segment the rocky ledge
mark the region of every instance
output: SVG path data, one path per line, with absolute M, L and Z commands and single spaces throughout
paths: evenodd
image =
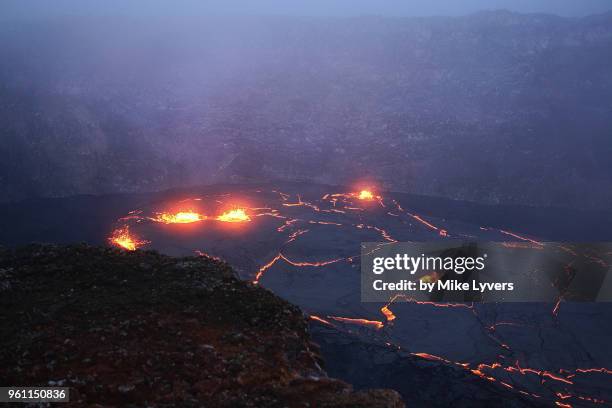
M 311 342 L 306 322 L 300 310 L 264 289 L 239 280 L 225 263 L 205 257 L 172 258 L 153 252 L 126 252 L 115 249 L 80 246 L 34 245 L 14 250 L 0 249 L 0 376 L 8 386 L 71 386 L 71 405 L 108 406 L 315 407 L 404 407 L 397 392 L 387 390 L 354 391 L 347 383 L 327 377 L 316 345 Z

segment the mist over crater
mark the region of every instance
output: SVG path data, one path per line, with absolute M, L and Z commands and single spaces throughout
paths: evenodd
M 0 200 L 13 201 L 34 196 L 62 196 L 85 193 L 139 192 L 220 182 L 312 181 L 330 184 L 351 184 L 357 179 L 376 180 L 384 189 L 479 202 L 608 209 L 612 201 L 612 145 L 609 136 L 612 124 L 612 15 L 572 18 L 502 12 L 480 12 L 464 17 L 401 18 L 385 17 L 153 17 L 64 17 L 33 22 L 17 21 L 2 23 L 0 36 Z

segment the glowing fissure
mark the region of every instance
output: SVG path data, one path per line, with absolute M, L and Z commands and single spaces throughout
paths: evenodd
M 411 217 L 427 227 L 433 230 L 438 231 L 439 229 L 438 227 L 425 220 L 420 216 L 415 214 L 409 213 L 408 213 Z
M 320 212 L 321 210 L 319 207 L 311 203 L 302 201 L 301 197 L 298 194 L 298 202 L 296 203 L 283 203 L 282 205 L 286 207 L 308 207 L 312 209 L 317 212 Z
M 376 330 L 382 329 L 385 325 L 380 321 L 375 321 L 359 318 L 352 318 L 333 316 L 328 316 L 328 318 L 342 323 L 362 326 L 375 329 Z
M 295 241 L 298 237 L 310 231 L 307 229 L 300 229 L 290 234 L 289 237 L 288 241 L 285 243 L 288 244 Z
M 515 233 L 500 229 L 499 232 L 505 235 L 506 235 L 525 241 L 530 242 L 539 246 L 544 246 L 544 244 L 543 243 L 521 235 Z
M 392 237 L 391 237 L 389 233 L 385 230 L 379 227 L 362 224 L 358 224 L 354 226 L 359 229 L 369 229 L 377 231 L 382 236 L 384 240 L 394 243 L 399 242 Z
M 329 326 L 335 327 L 333 324 L 326 320 L 318 316 L 314 315 L 309 315 L 308 317 L 312 320 L 316 321 Z
M 487 373 L 487 371 L 494 371 L 498 369 L 503 370 L 509 373 L 524 375 L 532 374 L 533 375 L 569 385 L 574 385 L 571 380 L 561 375 L 544 370 L 540 370 L 529 368 L 521 368 L 517 360 L 514 366 L 504 366 L 499 363 L 486 364 L 481 363 L 474 366 L 468 363 L 455 362 L 439 356 L 420 352 L 422 353 L 410 353 L 411 355 L 431 361 L 439 362 L 448 365 L 454 365 L 464 368 L 473 374 L 488 381 L 498 383 L 504 387 L 518 391 L 523 394 L 531 396 L 535 398 L 541 398 L 540 395 L 516 389 L 514 386 L 496 378 L 492 375 Z M 572 395 L 566 394 L 563 399 L 569 398 Z M 561 395 L 557 392 L 557 396 Z
M 286 221 L 279 227 L 277 229 L 278 232 L 282 232 L 289 228 L 294 224 L 300 220 L 297 219 L 290 219 Z
M 338 226 L 342 226 L 343 224 L 332 222 L 323 221 L 309 220 L 311 221 L 307 221 L 311 224 L 328 225 Z
M 273 266 L 277 261 L 282 260 L 291 265 L 297 267 L 323 267 L 335 263 L 346 260 L 348 258 L 339 258 L 326 261 L 314 262 L 298 262 L 290 260 L 286 256 L 280 253 L 270 261 L 259 269 L 252 283 L 259 283 L 259 281 L 265 272 Z

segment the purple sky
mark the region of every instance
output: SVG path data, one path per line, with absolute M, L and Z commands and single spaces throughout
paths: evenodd
M 612 10 L 612 1 L 608 0 L 257 0 L 104 0 L 3 0 L 0 4 L 0 18 L 28 18 L 53 17 L 67 15 L 171 15 L 218 14 L 236 13 L 245 14 L 274 14 L 336 16 L 351 16 L 369 14 L 397 16 L 460 15 L 488 9 L 507 9 L 513 11 L 526 13 L 539 12 L 570 16 L 581 16 L 600 13 Z

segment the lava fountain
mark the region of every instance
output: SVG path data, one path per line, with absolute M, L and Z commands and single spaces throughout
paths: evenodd
M 371 200 L 375 198 L 373 193 L 371 191 L 367 190 L 363 190 L 359 192 L 358 198 L 361 200 Z
M 113 232 L 109 238 L 109 242 L 114 245 L 125 249 L 129 251 L 134 251 L 139 248 L 139 247 L 148 243 L 149 241 L 141 240 L 131 234 L 128 226 L 124 226 L 126 227 L 119 228 L 113 231 Z
M 167 224 L 187 224 L 202 221 L 206 219 L 206 216 L 196 212 L 191 210 L 187 211 L 183 211 L 175 213 L 168 213 L 166 212 L 157 214 L 153 221 L 159 222 Z
M 244 209 L 240 208 L 225 212 L 217 217 L 216 220 L 223 222 L 237 223 L 238 222 L 246 222 L 251 221 L 251 219 Z

